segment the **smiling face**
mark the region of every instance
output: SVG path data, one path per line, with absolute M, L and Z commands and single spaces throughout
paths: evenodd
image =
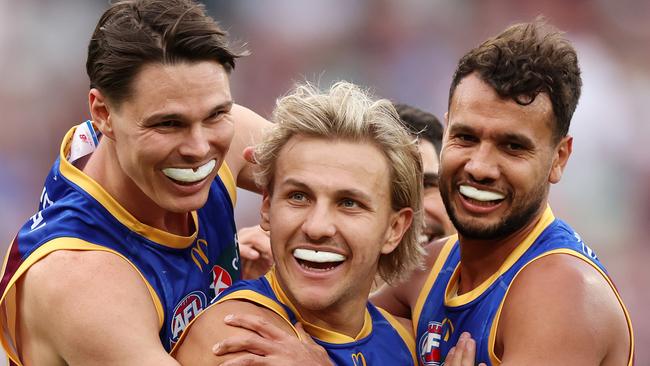
M 106 137 L 112 141 L 120 169 L 111 173 L 117 176 L 113 181 L 122 182 L 118 190 L 123 201 L 143 202 L 143 194 L 160 209 L 176 213 L 186 213 L 200 208 L 205 204 L 211 183 L 215 177 L 229 147 L 234 133 L 233 125 L 229 114 L 232 104 L 227 73 L 217 62 L 205 61 L 193 63 L 180 63 L 171 65 L 155 64 L 145 65 L 133 82 L 132 96 L 117 106 L 106 103 L 108 112 L 104 129 Z
M 553 113 L 550 101 L 545 94 L 539 94 L 531 104 L 523 106 L 509 99 L 501 99 L 492 88 L 475 74 L 470 74 L 459 83 L 451 101 L 441 157 L 440 186 L 442 197 L 450 217 L 459 233 L 466 238 L 481 239 L 500 239 L 532 223 L 543 211 L 548 196 L 549 184 L 558 182 L 571 151 L 571 137 L 565 137 L 557 144 L 553 143 L 552 134 Z
M 391 207 L 388 160 L 374 144 L 293 135 L 281 150 L 276 162 L 272 192 L 264 197 L 262 208 L 262 226 L 271 231 L 271 243 L 278 279 L 286 293 L 305 319 L 312 313 L 324 314 L 345 311 L 354 303 L 364 308 L 377 268 L 380 255 L 392 252 L 399 243 L 411 220 L 411 208 L 405 208 L 396 212 Z

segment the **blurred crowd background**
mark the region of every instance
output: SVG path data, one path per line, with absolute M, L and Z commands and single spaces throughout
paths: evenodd
M 574 151 L 562 181 L 551 189 L 551 203 L 556 215 L 573 225 L 608 267 L 632 316 L 636 337 L 638 365 L 650 365 L 650 318 L 647 314 L 650 302 L 650 138 L 650 2 L 646 0 L 564 0 L 540 1 L 518 0 L 335 0 L 204 1 L 209 11 L 230 33 L 232 41 L 253 53 L 238 62 L 231 81 L 236 101 L 269 118 L 276 99 L 286 93 L 295 82 L 307 80 L 326 86 L 341 78 L 370 88 L 376 95 L 418 106 L 442 117 L 446 109 L 448 88 L 457 59 L 467 50 L 515 22 L 531 20 L 541 14 L 565 32 L 577 48 L 585 87 L 569 132 L 574 136 Z M 4 250 L 21 224 L 35 213 L 44 178 L 57 153 L 61 138 L 70 127 L 89 118 L 87 103 L 88 80 L 85 71 L 86 46 L 95 24 L 108 4 L 107 0 L 76 0 L 56 1 L 38 0 L 0 1 L 0 168 L 0 247 Z M 257 224 L 259 196 L 240 191 L 236 217 L 240 226 Z

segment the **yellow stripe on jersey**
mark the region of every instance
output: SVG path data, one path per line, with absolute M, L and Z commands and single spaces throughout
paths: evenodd
M 224 161 L 219 169 L 218 174 L 227 190 L 229 194 L 233 207 L 235 207 L 237 198 L 236 183 L 229 167 L 225 161 Z
M 458 235 L 453 235 L 448 238 L 435 261 L 433 266 L 419 294 L 414 308 L 412 313 L 413 325 L 413 334 L 417 334 L 417 328 L 418 324 L 424 304 L 439 273 L 447 259 L 451 250 L 458 239 Z
M 281 303 L 289 307 L 295 315 L 297 319 L 303 326 L 307 333 L 322 341 L 334 344 L 344 344 L 354 342 L 364 338 L 372 332 L 372 319 L 366 307 L 364 317 L 364 323 L 361 329 L 357 335 L 353 337 L 314 325 L 306 321 L 300 314 L 288 298 L 278 282 L 275 273 L 275 267 L 265 275 L 265 276 L 271 285 L 272 290 Z
M 66 237 L 61 237 L 52 240 L 40 246 L 22 262 L 8 283 L 6 288 L 0 299 L 2 315 L 7 318 L 3 320 L 3 324 L 8 324 L 9 328 L 4 330 L 5 334 L 2 338 L 2 342 L 5 346 L 5 349 L 15 350 L 15 325 L 16 321 L 15 312 L 15 285 L 19 278 L 34 264 L 49 254 L 56 251 L 61 250 L 102 251 L 114 254 L 126 261 L 140 276 L 144 282 L 149 292 L 155 307 L 158 316 L 159 330 L 162 328 L 164 320 L 164 311 L 159 297 L 153 288 L 142 274 L 137 267 L 121 254 L 111 249 L 84 241 L 78 238 Z M 16 354 L 8 356 L 18 365 L 22 365 Z M 6 347 L 10 341 L 12 347 Z M 6 339 L 5 336 L 10 336 L 10 339 Z
M 418 364 L 416 353 L 416 345 L 413 333 L 392 315 L 382 308 L 376 307 L 381 313 L 384 317 L 393 327 L 399 334 L 404 341 L 408 348 L 412 356 L 414 365 Z
M 191 214 L 195 230 L 191 236 L 179 236 L 150 226 L 143 223 L 138 220 L 122 206 L 99 184 L 69 162 L 66 157 L 70 147 L 69 145 L 76 127 L 73 127 L 66 135 L 60 149 L 60 165 L 59 169 L 62 175 L 92 196 L 118 220 L 132 231 L 153 241 L 164 246 L 176 248 L 185 248 L 191 245 L 194 241 L 198 232 L 198 217 L 196 211 Z M 226 167 L 224 175 L 229 175 L 232 182 L 232 177 Z
M 497 271 L 476 288 L 468 292 L 461 295 L 457 295 L 455 289 L 457 285 L 459 277 L 459 266 L 457 266 L 447 286 L 445 293 L 445 306 L 457 307 L 464 305 L 474 300 L 478 297 L 488 288 L 504 273 L 513 266 L 532 245 L 538 237 L 555 219 L 550 207 L 548 204 L 542 216 L 533 229 L 519 245 L 508 256 Z
M 634 339 L 631 319 L 619 293 L 609 277 L 605 272 L 592 261 L 582 254 L 568 249 L 556 249 L 544 253 L 536 257 L 527 263 L 516 273 L 511 282 L 512 284 L 522 270 L 532 263 L 541 258 L 555 254 L 567 254 L 573 256 L 582 260 L 598 271 L 607 282 L 614 293 L 623 311 L 627 321 L 630 339 L 630 346 L 628 362 L 628 366 L 632 366 L 634 358 Z M 491 362 L 494 365 L 500 365 L 501 361 L 495 354 L 496 335 L 501 312 L 511 286 L 510 284 L 504 295 L 491 325 L 488 349 Z

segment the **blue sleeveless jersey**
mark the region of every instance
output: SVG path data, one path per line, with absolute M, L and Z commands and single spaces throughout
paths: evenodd
M 138 271 L 147 286 L 158 313 L 161 342 L 169 352 L 189 323 L 217 295 L 240 277 L 239 261 L 232 202 L 235 192 L 234 182 L 225 163 L 220 170 L 218 178 L 212 183 L 206 205 L 192 216 L 196 230 L 190 237 L 178 236 L 146 225 L 138 221 L 122 207 L 100 186 L 66 160 L 73 129 L 66 135 L 59 156 L 47 177 L 40 199 L 39 211 L 20 230 L 10 247 L 5 261 L 0 288 L 2 295 L 0 302 L 3 347 L 15 364 L 20 364 L 15 347 L 15 311 L 15 283 L 30 266 L 51 252 L 58 250 L 96 250 L 114 253 L 128 262 Z
M 215 300 L 215 304 L 230 300 L 243 300 L 255 303 L 274 312 L 287 321 L 292 327 L 297 321 L 301 322 L 307 332 L 313 336 L 315 342 L 325 348 L 334 364 L 344 366 L 398 365 L 402 366 L 415 365 L 414 340 L 409 331 L 393 317 L 384 311 L 368 303 L 363 328 L 355 338 L 314 326 L 302 319 L 284 293 L 276 279 L 274 269 L 266 275 L 256 280 L 241 281 L 226 290 Z
M 526 265 L 544 256 L 559 253 L 572 255 L 583 260 L 591 265 L 604 276 L 617 296 L 626 316 L 631 338 L 632 334 L 630 318 L 617 291 L 595 253 L 585 244 L 577 233 L 564 222 L 554 217 L 548 206 L 541 219 L 532 231 L 509 256 L 497 273 L 476 289 L 461 295 L 455 295 L 458 278 L 458 267 L 460 260 L 460 247 L 456 236 L 451 237 L 446 243 L 440 253 L 419 296 L 413 312 L 414 328 L 416 336 L 419 364 L 425 366 L 441 366 L 450 348 L 455 346 L 461 333 L 468 330 L 476 341 L 476 363 L 484 362 L 488 365 L 497 365 L 501 363 L 494 351 L 498 319 L 507 291 L 518 273 Z M 630 354 L 630 364 L 632 364 L 632 348 Z

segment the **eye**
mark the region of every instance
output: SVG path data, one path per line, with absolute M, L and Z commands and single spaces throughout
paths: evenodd
M 347 208 L 355 208 L 360 207 L 360 204 L 356 201 L 352 199 L 346 199 L 348 198 L 341 200 L 341 206 Z
M 508 151 L 518 153 L 516 152 L 520 152 L 526 150 L 526 147 L 523 145 L 515 142 L 505 143 L 505 149 Z
M 475 136 L 468 134 L 460 134 L 456 137 L 460 140 L 466 142 L 473 142 L 477 141 L 477 138 Z
M 296 202 L 301 202 L 306 201 L 307 198 L 305 194 L 301 192 L 293 192 L 289 194 L 289 199 Z
M 165 120 L 167 121 L 162 121 L 155 124 L 153 127 L 160 128 L 167 128 L 176 127 L 180 126 L 180 122 L 176 120 Z

